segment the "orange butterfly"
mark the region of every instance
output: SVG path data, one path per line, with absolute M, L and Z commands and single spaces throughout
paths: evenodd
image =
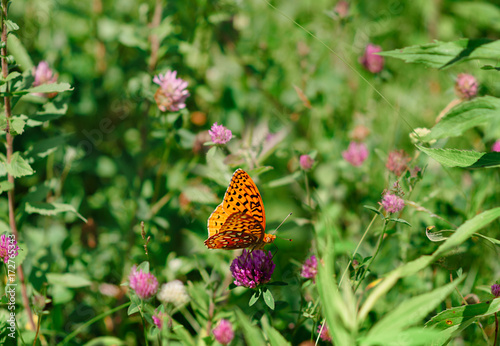
M 228 250 L 252 247 L 252 249 L 260 249 L 267 243 L 272 243 L 277 236 L 265 233 L 265 214 L 263 202 L 260 194 L 255 184 L 248 174 L 243 169 L 237 169 L 234 173 L 223 200 L 216 208 L 210 216 L 208 220 L 208 232 L 209 238 L 205 241 L 205 245 L 210 249 L 224 249 Z

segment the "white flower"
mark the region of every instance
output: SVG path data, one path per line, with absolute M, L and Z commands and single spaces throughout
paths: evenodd
M 188 302 L 189 302 L 190 298 L 184 285 L 181 281 L 175 280 L 162 285 L 161 289 L 157 296 L 160 301 L 164 303 L 172 303 L 176 306 L 180 306 Z

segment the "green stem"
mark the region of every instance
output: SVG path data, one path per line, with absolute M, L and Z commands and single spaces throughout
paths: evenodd
M 132 303 L 128 302 L 108 311 L 101 314 L 88 321 L 79 327 L 73 332 L 70 334 L 60 343 L 57 345 L 63 345 L 68 344 L 68 342 L 76 336 L 84 329 L 107 316 L 128 306 Z
M 144 302 L 141 298 L 141 306 L 139 310 L 141 318 L 143 325 L 145 344 L 147 346 L 148 346 L 147 332 L 146 329 L 146 321 L 145 321 L 143 313 L 144 309 Z
M 497 312 L 495 312 L 495 334 L 493 346 L 496 346 L 497 344 L 497 339 L 498 335 L 499 325 L 498 319 Z
M 385 221 L 383 231 L 382 231 L 378 241 L 376 249 L 374 254 L 369 261 L 364 270 L 362 276 L 358 282 L 355 289 L 354 288 L 354 293 L 356 292 L 361 283 L 365 277 L 366 273 L 367 273 L 370 266 L 374 260 L 378 253 L 381 247 L 385 233 L 388 223 L 389 222 Z
M 306 202 L 309 207 L 311 207 L 310 193 L 309 184 L 307 173 L 308 172 L 304 171 L 305 178 L 306 194 Z

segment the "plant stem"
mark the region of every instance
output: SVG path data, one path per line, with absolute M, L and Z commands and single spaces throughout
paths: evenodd
M 0 51 L 1 55 L 2 78 L 6 79 L 9 73 L 9 68 L 7 58 L 7 43 L 8 31 L 6 23 L 7 16 L 8 0 L 2 0 L 2 12 L 1 25 L 2 29 L 1 38 L 3 45 Z M 9 94 L 9 84 L 8 81 L 5 85 L 5 91 L 4 102 L 6 121 L 6 148 L 7 164 L 9 164 L 13 155 L 13 147 L 14 137 L 10 130 L 10 120 L 12 116 L 11 101 Z M 12 233 L 15 237 L 16 240 L 19 240 L 15 217 L 15 200 L 14 177 L 8 172 L 8 182 L 12 184 L 12 188 L 8 192 L 9 223 Z M 28 320 L 33 330 L 37 329 L 36 328 L 31 311 L 24 278 L 24 274 L 22 266 L 19 266 L 17 271 L 19 276 L 19 280 L 21 284 L 21 291 L 23 303 L 25 310 L 28 315 Z
M 498 319 L 497 312 L 495 312 L 495 334 L 493 346 L 496 346 L 497 344 L 497 339 L 498 335 L 499 325 Z
M 353 293 L 355 293 L 363 280 L 364 279 L 369 268 L 372 263 L 377 255 L 381 247 L 385 233 L 387 226 L 388 222 L 386 221 L 385 220 L 383 231 L 382 231 L 378 241 L 376 249 L 374 254 L 369 261 L 364 270 L 362 276 L 358 282 L 358 283 L 355 288 Z

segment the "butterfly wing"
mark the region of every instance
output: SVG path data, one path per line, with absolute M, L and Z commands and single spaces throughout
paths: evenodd
M 261 224 L 263 230 L 265 230 L 265 214 L 263 201 L 257 187 L 249 175 L 243 169 L 237 169 L 233 175 L 229 186 L 225 194 L 222 205 L 225 212 L 229 214 L 240 212 L 251 216 Z
M 216 207 L 214 211 L 210 216 L 208 220 L 208 235 L 211 237 L 223 231 L 223 226 L 231 215 L 237 213 L 241 213 L 249 215 L 261 225 L 261 228 L 256 228 L 251 232 L 262 238 L 264 234 L 265 224 L 265 213 L 262 198 L 255 184 L 248 174 L 241 169 L 237 169 L 234 173 L 225 195 L 222 203 Z
M 209 248 L 216 249 L 234 249 L 245 248 L 250 246 L 254 246 L 260 243 L 264 231 L 260 223 L 251 216 L 240 212 L 237 212 L 229 216 L 221 228 L 219 232 L 212 235 L 205 241 L 205 245 Z

